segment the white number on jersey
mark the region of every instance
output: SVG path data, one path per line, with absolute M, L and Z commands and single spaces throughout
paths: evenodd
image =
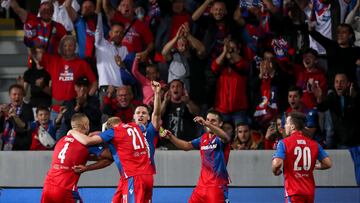
M 302 147 L 296 146 L 294 150 L 294 155 L 297 155 L 296 159 L 294 163 L 294 171 L 299 171 L 303 169 L 306 171 L 310 170 L 311 164 L 311 152 L 309 147 L 304 147 L 304 149 L 300 148 Z M 302 157 L 303 161 L 303 167 L 299 166 L 299 163 Z
M 122 196 L 122 203 L 128 203 L 127 196 L 128 195 L 124 194 Z
M 127 132 L 129 136 L 132 136 L 132 139 L 134 150 L 140 149 L 144 148 L 144 144 L 138 131 L 136 128 L 127 128 Z M 138 141 L 136 140 L 139 140 L 139 146 L 138 143 L 137 144 Z
M 63 164 L 66 157 L 66 152 L 70 143 L 67 142 L 67 144 L 66 142 L 64 146 L 58 155 L 58 158 L 61 160 L 61 164 L 62 162 Z

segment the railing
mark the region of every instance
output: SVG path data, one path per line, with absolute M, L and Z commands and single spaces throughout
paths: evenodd
M 52 152 L 51 151 L 35 152 L 26 151 L 10 152 L 1 151 L 0 154 L 0 186 L 7 187 L 42 187 L 44 178 L 50 165 Z M 283 176 L 276 177 L 271 174 L 271 160 L 273 151 L 269 150 L 262 151 L 231 151 L 228 167 L 231 179 L 231 186 L 258 187 L 270 187 L 283 185 Z M 178 151 L 156 151 L 156 163 L 157 173 L 155 177 L 155 186 L 192 186 L 196 185 L 200 171 L 200 156 L 199 151 L 192 151 L 188 152 Z M 333 162 L 333 168 L 325 171 L 315 171 L 316 186 L 356 186 L 354 171 L 354 166 L 349 153 L 347 150 L 327 150 Z M 84 173 L 80 179 L 79 186 L 94 186 L 99 187 L 116 186 L 119 178 L 119 174 L 114 164 L 109 167 L 101 170 Z

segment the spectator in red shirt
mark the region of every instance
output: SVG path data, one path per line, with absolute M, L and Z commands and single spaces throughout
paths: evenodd
M 36 121 L 33 121 L 30 125 L 30 131 L 32 139 L 30 150 L 48 150 L 52 149 L 55 143 L 56 137 L 56 129 L 57 125 L 60 125 L 61 117 L 62 119 L 62 114 L 59 114 L 56 120 L 57 121 L 54 121 L 50 120 L 50 112 L 48 107 L 44 106 L 38 106 L 36 109 Z M 39 136 L 51 136 L 46 140 L 50 140 L 55 141 L 52 143 L 47 143 L 49 145 L 44 145 L 45 143 L 41 142 Z M 42 135 L 39 134 L 44 134 Z
M 322 92 L 326 92 L 327 88 L 327 81 L 326 76 L 323 70 L 322 70 L 318 67 L 317 62 L 318 55 L 317 51 L 311 48 L 310 48 L 304 52 L 303 57 L 303 66 L 300 71 L 297 77 L 297 81 L 296 84 L 297 86 L 302 88 L 303 92 L 302 101 L 304 105 L 308 108 L 312 108 L 316 106 L 317 102 L 312 90 L 313 86 L 316 84 L 321 88 Z
M 153 36 L 149 28 L 142 22 L 136 19 L 135 12 L 135 4 L 133 0 L 122 0 L 116 10 L 109 5 L 109 0 L 103 0 L 103 7 L 108 19 L 111 19 L 111 21 L 119 22 L 123 24 L 127 27 L 131 26 L 126 33 L 122 41 L 123 45 L 127 47 L 129 53 L 135 52 L 139 52 L 140 58 L 142 62 L 147 58 L 149 54 L 154 48 Z
M 54 54 L 58 54 L 59 43 L 62 38 L 66 33 L 64 26 L 52 20 L 54 9 L 53 4 L 49 1 L 41 3 L 39 9 L 39 18 L 34 14 L 30 13 L 24 9 L 19 6 L 16 0 L 12 0 L 10 4 L 16 14 L 17 14 L 24 25 L 24 31 L 25 33 L 24 38 L 24 42 L 26 46 L 30 48 L 34 46 L 34 44 L 39 43 L 43 44 L 47 53 Z
M 161 52 L 166 43 L 172 39 L 176 36 L 179 29 L 184 23 L 190 24 L 191 22 L 190 18 L 191 16 L 186 10 L 185 0 L 173 0 L 171 3 L 171 8 L 170 12 L 167 13 L 170 13 L 161 18 L 161 20 L 160 24 L 156 33 L 156 41 L 155 39 L 156 45 L 155 43 L 156 55 L 155 60 L 160 62 L 164 60 L 161 55 Z
M 76 93 L 74 88 L 75 82 L 80 76 L 86 76 L 89 80 L 91 84 L 90 86 L 89 95 L 94 95 L 97 89 L 97 83 L 96 78 L 90 67 L 88 63 L 78 57 L 75 52 L 76 48 L 76 40 L 74 36 L 66 35 L 60 42 L 60 47 L 59 51 L 61 56 L 54 55 L 50 55 L 45 53 L 38 52 L 34 53 L 34 58 L 39 61 L 42 66 L 48 71 L 51 77 L 52 84 L 51 86 L 52 90 L 51 90 L 53 99 L 52 104 L 52 113 L 51 120 L 54 120 L 56 116 L 60 109 L 60 105 L 66 100 L 70 100 L 76 97 Z
M 116 94 L 115 98 L 113 98 L 113 94 L 115 90 L 114 86 L 109 86 L 107 90 L 107 94 L 104 98 L 104 100 L 103 113 L 111 117 L 111 116 L 115 116 L 120 118 L 122 122 L 126 123 L 131 122 L 132 122 L 134 112 L 137 106 L 141 104 L 141 102 L 137 100 L 134 100 L 132 91 L 130 86 L 122 86 L 116 89 Z
M 293 82 L 289 74 L 279 67 L 281 66 L 275 58 L 274 52 L 270 50 L 265 50 L 259 66 L 259 70 L 255 69 L 254 73 L 258 73 L 258 77 L 254 78 L 250 81 L 252 89 L 251 94 L 251 100 L 252 108 L 254 108 L 254 124 L 257 126 L 255 127 L 260 129 L 264 132 L 268 127 L 270 122 L 275 118 L 278 113 L 283 112 L 286 108 L 288 104 L 287 99 L 288 89 L 290 85 L 293 85 Z
M 241 121 L 246 122 L 248 118 L 246 114 L 248 107 L 248 98 L 246 88 L 248 73 L 249 65 L 247 61 L 240 56 L 239 46 L 236 40 L 232 39 L 226 39 L 224 44 L 222 53 L 212 62 L 211 67 L 212 71 L 218 75 L 216 90 L 216 94 L 214 107 L 217 111 L 221 112 L 224 116 L 224 121 L 232 120 L 235 121 Z

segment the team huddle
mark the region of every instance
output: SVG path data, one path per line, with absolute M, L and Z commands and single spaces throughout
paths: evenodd
M 198 183 L 189 199 L 190 203 L 202 203 L 229 202 L 228 193 L 229 176 L 226 168 L 230 152 L 230 144 L 231 138 L 222 128 L 222 117 L 220 113 L 210 110 L 205 119 L 199 116 L 194 118 L 195 122 L 205 127 L 205 133 L 200 137 L 189 142 L 181 140 L 169 131 L 160 127 L 161 121 L 160 117 L 161 87 L 158 82 L 152 81 L 152 88 L 154 95 L 154 108 L 150 117 L 149 109 L 145 106 L 137 106 L 133 116 L 134 122 L 124 123 L 117 117 L 110 118 L 105 125 L 105 131 L 89 133 L 89 119 L 83 114 L 75 114 L 71 120 L 71 130 L 56 144 L 52 158 L 51 167 L 45 180 L 41 202 L 45 203 L 66 202 L 82 202 L 77 189 L 77 183 L 82 172 L 104 168 L 113 162 L 117 165 L 120 175 L 118 186 L 112 200 L 113 203 L 147 203 L 152 201 L 153 178 L 156 172 L 154 159 L 155 149 L 158 139 L 168 139 L 179 148 L 185 150 L 200 149 L 202 167 Z M 313 173 L 313 169 L 326 169 L 331 167 L 331 160 L 325 151 L 314 141 L 300 132 L 304 127 L 305 118 L 303 114 L 294 112 L 289 114 L 286 121 L 285 128 L 286 134 L 291 135 L 279 142 L 273 158 L 272 169 L 274 175 L 280 175 L 283 169 L 285 180 L 285 195 L 288 202 L 313 202 L 315 187 Z M 86 165 L 87 160 L 96 160 L 93 164 Z

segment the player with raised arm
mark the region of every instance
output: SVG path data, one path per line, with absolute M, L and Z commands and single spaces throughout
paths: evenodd
M 331 160 L 328 155 L 318 143 L 310 138 L 305 136 L 302 132 L 305 125 L 305 114 L 298 112 L 291 112 L 286 119 L 285 130 L 286 134 L 290 136 L 279 141 L 277 148 L 272 161 L 272 172 L 277 176 L 282 174 L 281 167 L 283 167 L 285 183 L 285 194 L 286 202 L 296 203 L 299 202 L 310 203 L 314 202 L 315 184 L 313 173 L 314 169 L 322 170 L 330 168 L 332 164 Z M 316 164 L 316 160 L 320 160 L 320 163 Z
M 150 150 L 150 157 L 155 170 L 155 165 L 154 158 L 155 148 L 158 140 L 159 132 L 161 121 L 161 85 L 159 82 L 155 81 L 151 81 L 151 85 L 152 89 L 154 92 L 154 108 L 151 116 L 151 120 L 149 123 L 150 117 L 149 109 L 148 107 L 144 105 L 140 105 L 135 109 L 133 117 L 135 123 L 138 124 L 146 138 L 148 142 Z
M 115 162 L 119 170 L 121 177 L 119 181 L 119 186 L 118 188 L 121 193 L 116 193 L 111 202 L 116 203 L 124 202 L 131 203 L 142 203 L 151 201 L 152 197 L 152 193 L 154 168 L 151 163 L 149 145 L 145 137 L 140 128 L 137 124 L 132 122 L 127 124 L 121 123 L 100 134 L 89 137 L 80 132 L 68 131 L 82 143 L 86 145 L 91 145 L 98 144 L 102 142 L 105 142 L 109 144 L 109 148 Z
M 159 135 L 168 139 L 177 147 L 186 151 L 199 148 L 201 156 L 201 173 L 197 185 L 190 198 L 189 203 L 223 203 L 228 201 L 228 195 L 227 186 L 229 182 L 229 176 L 227 170 L 227 163 L 230 151 L 230 136 L 221 129 L 222 123 L 222 117 L 220 113 L 211 109 L 207 114 L 206 120 L 199 116 L 194 118 L 194 121 L 206 127 L 206 132 L 200 137 L 189 142 L 179 139 L 169 131 L 165 129 L 165 132 Z
M 85 165 L 89 157 L 90 153 L 95 154 L 99 154 L 98 148 L 89 148 L 81 143 L 70 133 L 60 139 L 56 145 L 53 153 L 51 166 L 45 179 L 41 200 L 42 203 L 63 203 L 82 202 L 77 189 L 77 184 L 80 177 L 80 173 L 75 172 L 74 167 L 77 165 Z M 71 121 L 72 131 L 87 134 L 89 130 L 89 120 L 84 114 L 78 113 L 73 115 Z M 88 166 L 91 168 L 95 169 L 106 164 L 111 164 L 111 161 L 104 159 Z

